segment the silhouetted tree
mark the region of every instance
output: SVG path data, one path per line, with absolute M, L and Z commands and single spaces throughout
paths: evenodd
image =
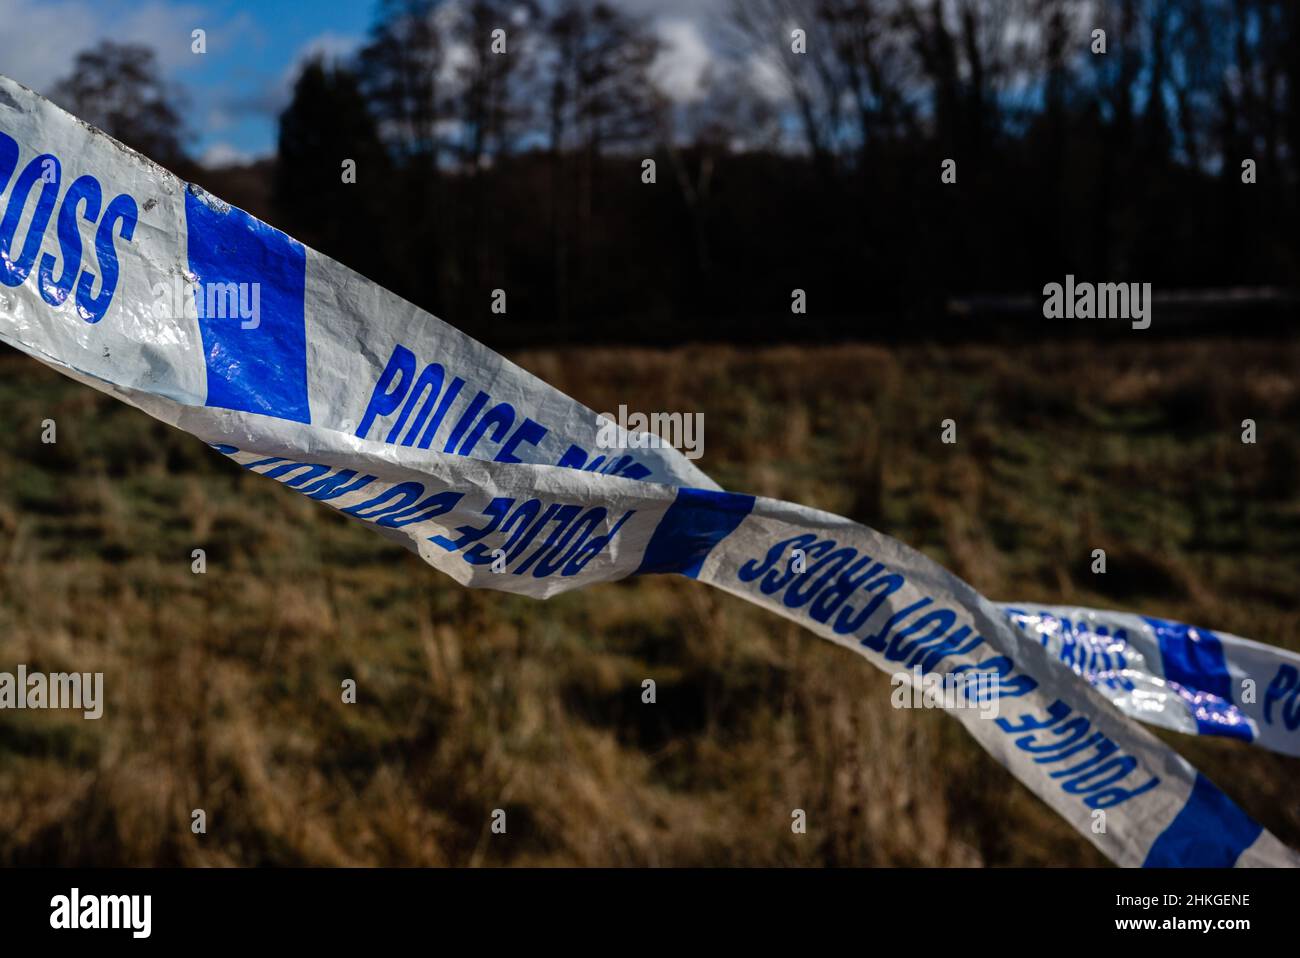
M 692 96 L 676 103 L 655 86 L 659 42 L 649 25 L 600 0 L 381 0 L 368 41 L 348 71 L 310 65 L 283 120 L 275 197 L 294 231 L 412 299 L 500 344 L 594 335 L 636 339 L 817 337 L 932 334 L 951 297 L 979 291 L 1025 296 L 1067 272 L 1104 281 L 1151 281 L 1161 288 L 1245 284 L 1300 285 L 1300 243 L 1294 230 L 1300 169 L 1300 4 L 1271 0 L 839 0 L 740 0 L 725 19 L 730 28 Z M 786 296 L 794 286 L 814 291 L 815 311 L 791 326 Z M 509 288 L 509 319 L 488 311 L 493 287 Z M 358 161 L 358 184 L 342 186 L 337 165 L 346 156 Z M 641 184 L 641 161 L 658 160 L 658 183 Z M 940 183 L 941 160 L 958 160 L 957 182 Z M 1240 182 L 1244 158 L 1258 162 L 1258 183 Z M 1105 55 L 1089 50 L 1097 26 L 1108 31 Z M 794 28 L 806 31 L 807 53 L 789 50 Z M 492 51 L 496 29 L 506 30 L 507 53 Z
M 590 254 L 601 246 L 594 232 L 594 206 L 602 154 L 609 149 L 645 142 L 654 133 L 660 100 L 649 72 L 659 46 L 644 24 L 597 0 L 561 0 L 545 25 L 546 49 L 540 69 L 545 91 L 547 136 L 550 150 L 550 215 L 556 320 L 567 324 L 571 309 L 581 309 L 592 297 L 594 283 L 604 279 L 594 274 Z M 571 167 L 576 175 L 571 186 L 564 177 Z M 574 256 L 575 239 L 585 244 Z
M 457 35 L 464 42 L 464 55 L 455 72 L 457 106 L 456 113 L 461 125 L 460 154 L 462 161 L 472 169 L 479 170 L 492 155 L 500 155 L 512 149 L 512 137 L 529 118 L 529 102 L 517 95 L 514 84 L 529 73 L 536 45 L 530 39 L 538 28 L 540 9 L 535 0 L 466 0 L 454 25 Z M 495 48 L 499 40 L 504 53 Z
M 391 164 L 353 72 L 317 58 L 305 64 L 295 84 L 292 101 L 280 116 L 277 159 L 273 182 L 273 200 L 297 236 L 352 266 L 375 276 L 387 231 L 379 227 L 379 216 L 393 194 Z M 344 163 L 349 163 L 356 182 L 344 182 Z
M 441 85 L 446 73 L 443 35 L 436 22 L 439 6 L 432 0 L 380 0 L 377 16 L 371 29 L 369 41 L 360 52 L 358 74 L 385 141 L 404 159 L 413 160 L 426 167 L 434 167 L 441 146 L 439 123 L 446 115 L 446 105 L 440 97 Z
M 396 162 L 394 196 L 400 197 L 405 245 L 410 251 L 392 264 L 398 275 L 396 282 L 404 294 L 427 305 L 443 304 L 445 260 L 442 247 L 444 191 L 441 184 L 440 157 L 447 145 L 443 127 L 451 115 L 443 88 L 449 70 L 445 55 L 444 29 L 451 24 L 446 8 L 431 0 L 381 0 L 368 42 L 360 52 L 357 63 L 358 79 L 378 124 L 379 134 Z
M 51 92 L 52 99 L 77 116 L 159 163 L 172 168 L 185 164 L 183 113 L 178 96 L 161 77 L 153 50 L 146 46 L 103 41 L 96 47 L 77 54 L 72 74 L 55 84 Z

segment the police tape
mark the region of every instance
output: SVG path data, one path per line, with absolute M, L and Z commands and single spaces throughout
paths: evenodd
M 1117 670 L 1064 657 L 1064 613 L 1005 611 L 917 551 L 849 519 L 786 502 L 724 491 L 674 448 L 645 442 L 616 425 L 618 453 L 606 452 L 609 425 L 589 409 L 429 314 L 135 154 L 19 85 L 0 76 L 0 341 L 201 438 L 236 463 L 371 525 L 462 584 L 539 597 L 641 574 L 676 573 L 715 586 L 783 616 L 895 673 L 966 681 L 988 709 L 948 709 L 983 747 L 1113 861 L 1123 865 L 1297 865 L 1300 859 L 1171 749 L 1129 718 L 1143 696 L 1116 697 L 1106 684 Z M 1126 627 L 1124 674 L 1143 652 L 1151 687 L 1183 682 L 1193 701 L 1208 670 L 1170 666 L 1177 646 L 1191 666 L 1201 666 L 1202 632 L 1165 640 L 1109 613 L 1095 621 L 1074 613 L 1094 640 Z M 1223 695 L 1259 735 L 1266 711 L 1247 712 L 1243 702 Z M 1172 702 L 1156 723 L 1179 728 Z
M 1026 634 L 1040 641 L 1057 662 L 1089 682 L 1125 714 L 1144 722 L 1184 733 L 1235 738 L 1287 755 L 1300 755 L 1300 655 L 1240 637 L 1154 617 L 1082 608 L 1016 604 L 1002 607 L 1013 623 Z

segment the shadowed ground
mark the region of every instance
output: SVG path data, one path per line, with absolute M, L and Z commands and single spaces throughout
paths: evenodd
M 104 671 L 107 705 L 98 723 L 56 712 L 0 711 L 0 864 L 217 864 L 938 865 L 1101 864 L 1101 857 L 940 713 L 892 710 L 887 677 L 856 657 L 742 601 L 672 576 L 604 586 L 542 602 L 462 588 L 352 520 L 237 468 L 193 439 L 7 350 L 0 373 L 0 669 Z M 860 519 L 921 549 L 993 598 L 1093 605 L 1166 616 L 1300 649 L 1300 349 L 1292 344 L 1213 341 L 1132 345 L 1077 342 L 1018 349 L 842 346 L 819 348 L 534 351 L 513 358 L 594 408 L 705 413 L 705 469 L 727 488 L 794 500 Z M 1300 848 L 1300 761 L 1225 742 L 1160 733 L 1287 843 Z M 342 679 L 358 680 L 358 705 L 339 703 Z M 1108 574 L 1089 573 L 1091 549 L 1107 549 Z M 508 835 L 490 834 L 489 813 L 507 809 Z M 807 810 L 808 835 L 791 834 L 790 809 Z M 207 811 L 207 835 L 190 834 L 190 809 Z M 191 574 L 191 549 L 207 549 L 208 574 Z M 940 420 L 956 420 L 958 444 L 940 444 Z M 640 704 L 642 679 L 658 682 L 658 704 Z M 42 419 L 57 420 L 58 444 L 40 443 Z M 1242 419 L 1257 420 L 1259 443 L 1241 444 Z

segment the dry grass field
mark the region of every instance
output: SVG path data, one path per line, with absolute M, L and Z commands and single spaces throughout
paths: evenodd
M 107 704 L 99 722 L 62 712 L 0 711 L 0 865 L 1097 865 L 1105 861 L 940 713 L 892 710 L 887 677 L 855 656 L 739 600 L 678 577 L 650 577 L 539 602 L 460 587 L 360 524 L 228 463 L 197 441 L 7 350 L 0 358 L 0 669 L 104 671 Z M 1161 615 L 1300 649 L 1300 346 L 1223 340 L 1142 343 L 1077 342 L 1005 348 L 847 345 L 823 348 L 532 351 L 512 358 L 593 407 L 704 412 L 704 468 L 727 488 L 785 498 L 855 517 L 918 547 L 996 599 L 1080 603 Z M 1162 734 L 1280 838 L 1300 848 L 1300 763 L 1236 743 Z M 1107 549 L 1109 573 L 1094 577 L 1087 568 L 1091 549 Z M 508 835 L 489 832 L 490 809 L 507 809 Z M 657 679 L 658 705 L 640 705 L 640 682 Z M 358 705 L 340 704 L 340 681 L 357 679 Z M 808 834 L 790 833 L 791 808 L 807 810 Z M 958 422 L 957 445 L 939 444 L 943 418 Z M 192 575 L 190 551 L 207 549 L 208 574 Z M 192 808 L 207 810 L 207 834 L 190 833 Z M 1242 419 L 1257 420 L 1258 444 L 1240 442 Z M 57 421 L 58 443 L 40 443 L 42 419 Z

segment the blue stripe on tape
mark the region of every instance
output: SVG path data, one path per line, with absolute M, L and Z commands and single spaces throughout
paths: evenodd
M 1251 741 L 1255 737 L 1250 721 L 1235 705 L 1222 644 L 1219 638 L 1210 631 L 1154 617 L 1142 617 L 1153 629 L 1159 643 L 1165 676 L 1188 706 L 1197 724 L 1199 734 L 1231 737 Z
M 1254 822 L 1226 795 L 1198 772 L 1191 794 L 1176 817 L 1151 846 L 1143 867 L 1232 867 L 1245 849 L 1252 845 L 1263 831 L 1262 826 Z
M 752 510 L 755 500 L 753 496 L 684 487 L 679 490 L 673 503 L 665 513 L 652 536 L 636 574 L 677 572 L 692 578 L 697 577 L 705 559 L 718 542 L 734 531 Z
M 207 368 L 209 406 L 267 415 L 310 424 L 306 363 L 305 301 L 305 247 L 238 209 L 219 204 L 191 188 L 186 192 L 186 207 L 189 266 L 198 279 L 196 302 Z

